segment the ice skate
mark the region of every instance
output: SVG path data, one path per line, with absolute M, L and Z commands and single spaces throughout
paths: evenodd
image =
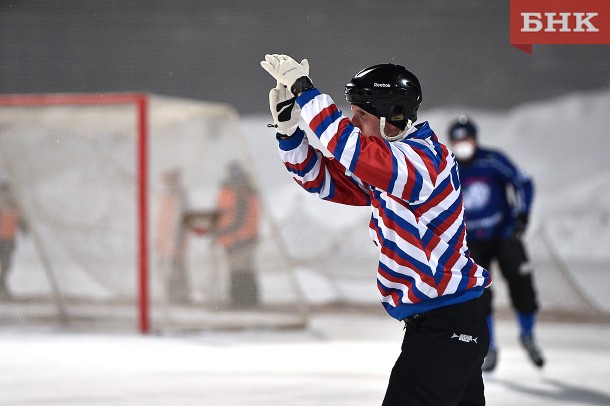
M 522 345 L 527 352 L 528 355 L 531 360 L 536 366 L 541 367 L 544 365 L 544 360 L 542 356 L 541 352 L 539 348 L 535 342 L 533 336 L 520 336 L 520 340 Z

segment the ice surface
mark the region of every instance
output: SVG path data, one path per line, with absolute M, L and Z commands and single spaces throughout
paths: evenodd
M 237 333 L 211 333 L 182 336 L 95 335 L 47 331 L 30 331 L 4 330 L 0 332 L 0 364 L 2 368 L 0 404 L 25 406 L 44 405 L 157 405 L 256 406 L 260 405 L 325 406 L 368 406 L 381 404 L 390 371 L 398 353 L 403 331 L 401 324 L 380 313 L 376 315 L 316 315 L 307 330 L 282 332 L 260 331 Z M 607 384 L 610 373 L 610 326 L 543 323 L 539 326 L 538 337 L 548 363 L 541 372 L 528 361 L 518 344 L 513 321 L 500 321 L 497 326 L 500 357 L 498 368 L 492 375 L 485 375 L 487 404 L 497 406 L 552 405 L 610 405 L 610 391 Z

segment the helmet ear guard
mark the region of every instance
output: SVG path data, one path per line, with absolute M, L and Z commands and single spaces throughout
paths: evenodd
M 387 135 L 385 132 L 385 125 L 387 121 L 385 117 L 380 117 L 380 132 L 383 138 L 391 142 L 400 140 L 404 139 L 409 132 L 412 127 L 413 122 L 409 119 L 405 124 L 405 128 L 401 128 L 402 131 L 398 134 L 393 136 Z

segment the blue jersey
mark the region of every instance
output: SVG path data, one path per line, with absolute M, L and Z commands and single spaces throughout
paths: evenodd
M 533 199 L 534 189 L 532 179 L 513 164 L 506 155 L 496 150 L 478 147 L 472 160 L 466 163 L 459 163 L 459 173 L 462 186 L 467 230 L 467 239 L 471 241 L 494 238 L 506 238 L 513 234 L 514 227 L 514 218 L 521 214 L 529 214 Z
M 292 137 L 280 141 L 279 149 L 282 160 L 300 186 L 323 199 L 343 204 L 370 206 L 372 213 L 369 225 L 371 237 L 380 250 L 377 274 L 377 285 L 383 306 L 392 317 L 401 320 L 411 315 L 477 298 L 492 281 L 489 273 L 470 259 L 466 243 L 461 190 L 454 156 L 439 140 L 426 122 L 414 127 L 404 140 L 391 142 L 378 138 L 362 135 L 347 117 L 343 116 L 329 96 L 313 89 L 304 92 L 296 99 L 302 110 L 301 116 L 333 157 L 328 157 L 310 146 L 304 132 L 299 128 Z

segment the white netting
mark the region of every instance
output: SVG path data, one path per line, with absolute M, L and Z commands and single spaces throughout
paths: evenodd
M 38 305 L 68 321 L 79 317 L 93 320 L 119 318 L 123 312 L 130 321 L 137 318 L 139 257 L 140 250 L 138 236 L 140 212 L 138 182 L 143 173 L 138 163 L 138 108 L 132 104 L 88 105 L 40 105 L 17 105 L 0 107 L 0 129 L 1 163 L 28 223 L 28 232 L 18 240 L 19 249 L 9 280 L 15 306 L 27 309 L 27 303 L 54 303 L 50 306 Z M 233 311 L 229 290 L 230 279 L 226 253 L 208 234 L 201 236 L 189 231 L 179 249 L 184 249 L 187 299 L 173 305 L 168 297 L 169 270 L 164 267 L 158 241 L 164 196 L 168 174 L 179 175 L 186 197 L 186 211 L 215 212 L 220 187 L 227 177 L 227 169 L 231 163 L 239 162 L 251 178 L 255 179 L 244 144 L 237 114 L 229 106 L 153 96 L 148 99 L 148 185 L 146 200 L 149 210 L 148 222 L 150 254 L 148 258 L 150 274 L 149 292 L 153 328 L 204 328 L 224 325 L 231 327 L 304 323 L 304 312 L 292 270 L 283 253 L 283 244 L 261 202 L 260 236 L 255 256 L 255 281 L 259 286 L 258 306 Z M 121 306 L 125 309 L 102 310 L 105 306 Z

